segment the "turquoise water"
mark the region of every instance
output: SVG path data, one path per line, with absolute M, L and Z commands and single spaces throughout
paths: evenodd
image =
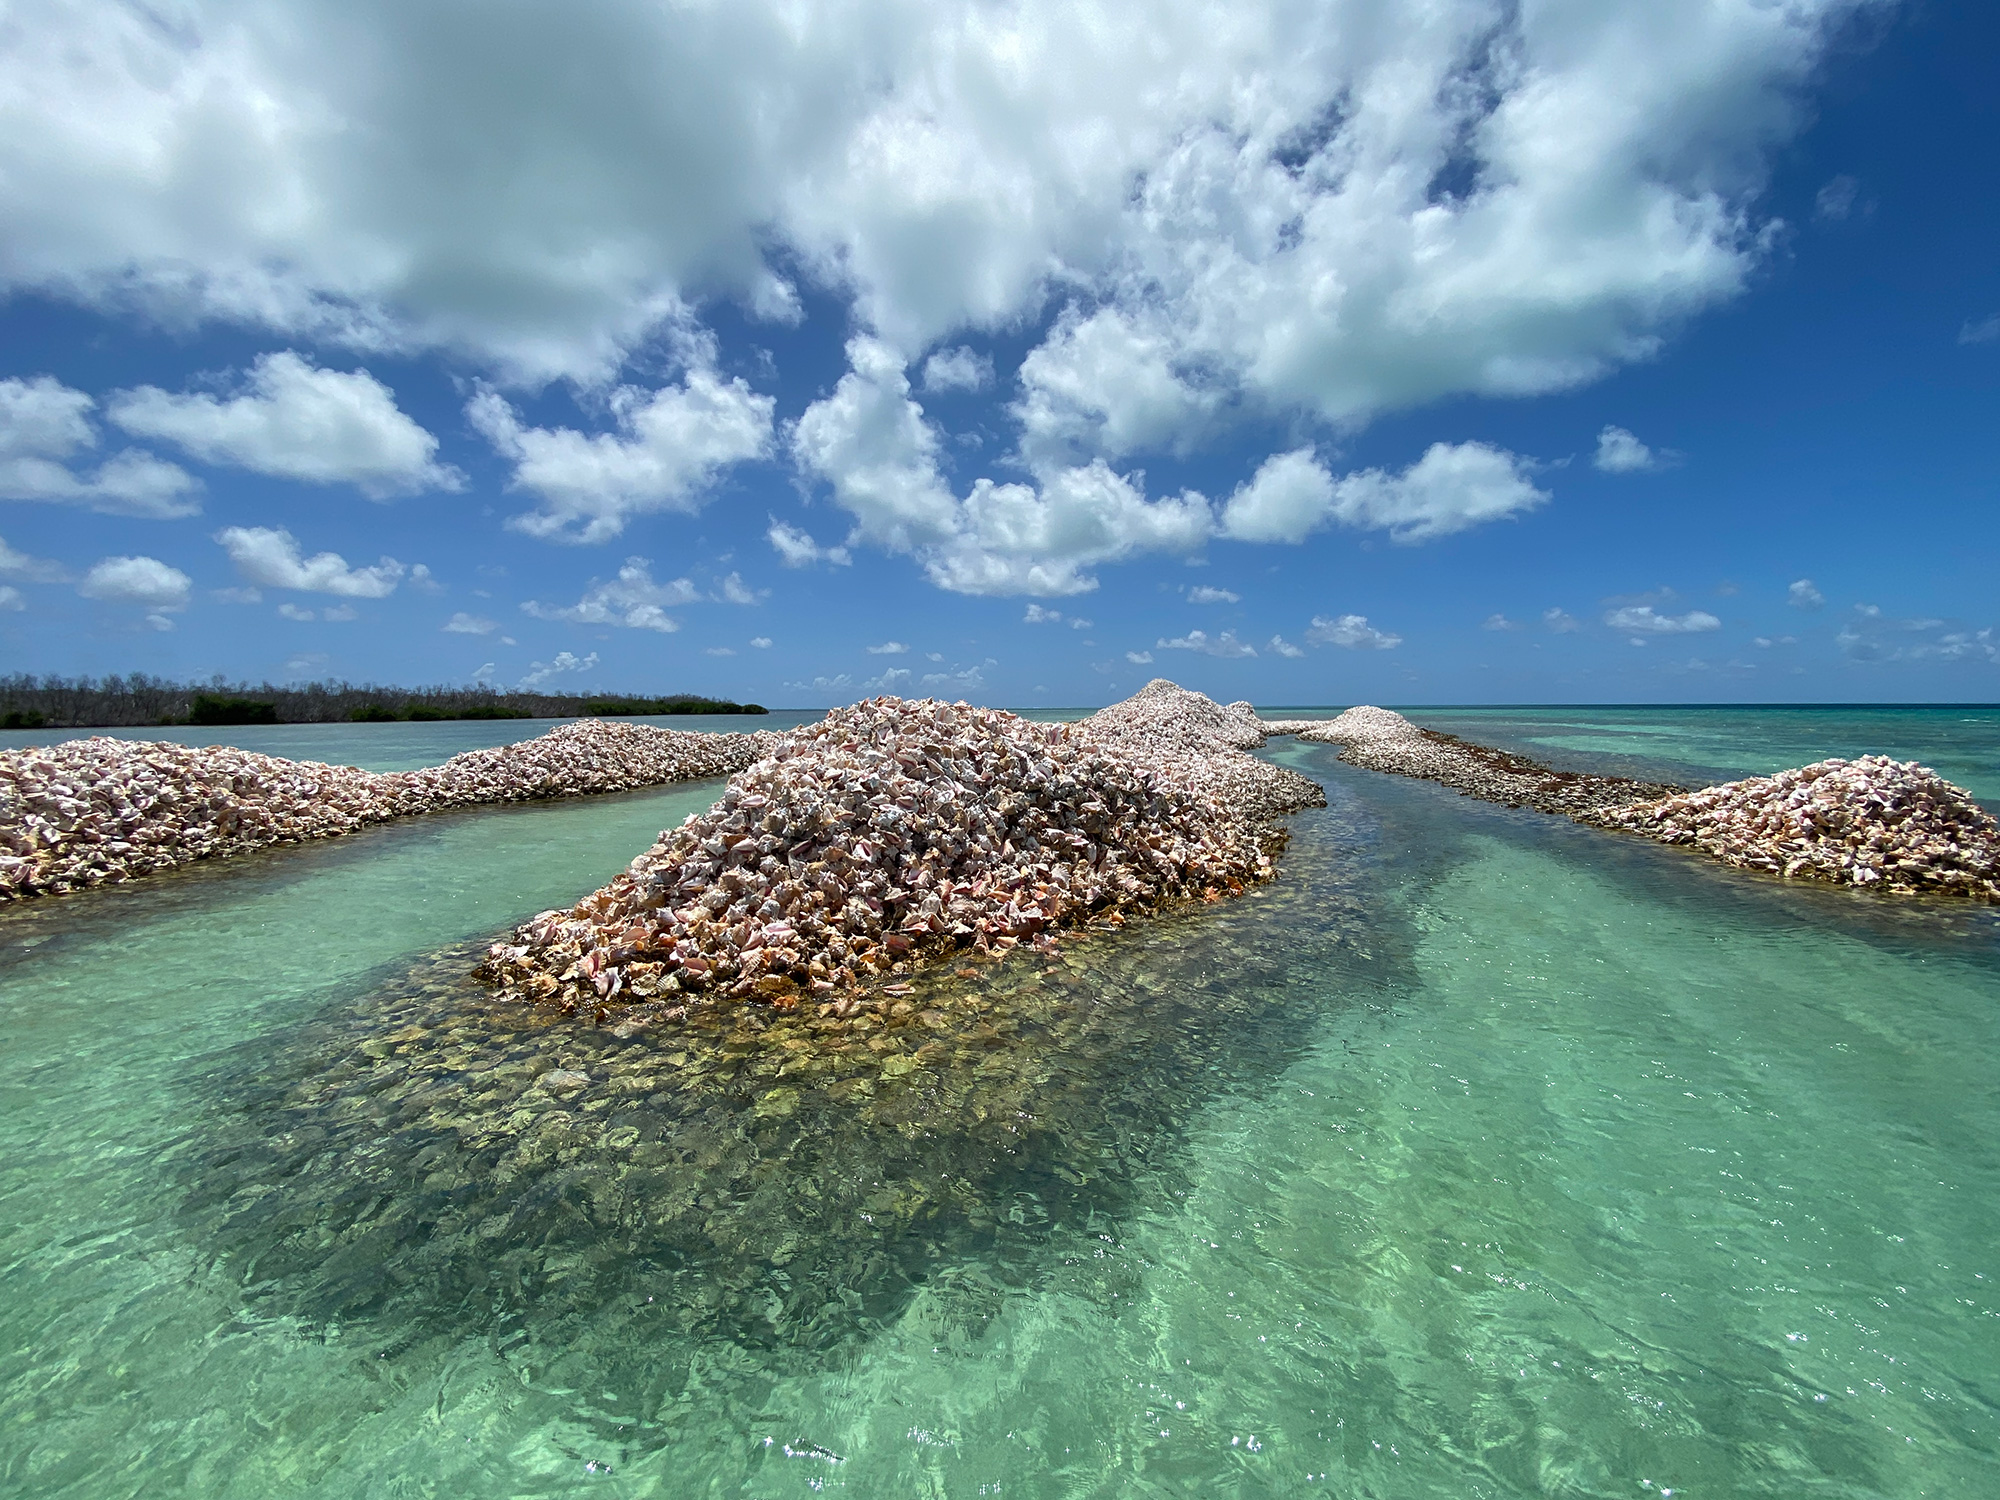
M 1281 881 L 1246 898 L 925 986 L 910 1026 L 825 1059 L 784 1026 L 631 1038 L 494 1007 L 461 977 L 481 937 L 602 881 L 714 787 L 435 817 L 0 915 L 0 1492 L 41 1496 L 721 1495 L 1968 1496 L 1991 1492 L 2000 1430 L 2000 930 L 1993 911 L 1760 881 L 1650 845 L 1341 766 L 1325 748 L 1274 750 L 1328 785 L 1329 808 L 1299 816 Z M 1508 712 L 1507 734 L 1606 739 L 1568 756 L 1640 758 L 1689 779 L 1832 754 L 1803 728 L 1652 709 L 1620 740 L 1619 710 Z M 1895 733 L 1977 773 L 2000 753 L 1992 716 L 1896 710 Z

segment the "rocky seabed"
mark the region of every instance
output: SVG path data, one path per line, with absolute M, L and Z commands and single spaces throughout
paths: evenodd
M 624 874 L 568 911 L 545 912 L 492 949 L 482 973 L 506 992 L 630 1025 L 685 1017 L 690 1000 L 723 995 L 792 1007 L 803 997 L 841 1014 L 867 988 L 964 949 L 991 953 L 1026 943 L 1047 947 L 1057 932 L 1192 898 L 1220 899 L 1272 877 L 1280 813 L 1325 803 L 1318 784 L 1234 748 L 1262 736 L 1209 700 L 1157 681 L 1144 694 L 1080 724 L 1041 724 L 991 708 L 884 697 L 834 711 L 734 777 L 716 806 L 670 831 Z M 1229 719 L 1218 738 L 1209 713 Z
M 710 734 L 586 719 L 518 744 L 466 752 L 436 767 L 394 774 L 282 759 L 223 746 L 200 747 L 97 736 L 0 754 L 0 901 L 75 890 L 273 845 L 345 835 L 367 825 L 459 806 L 529 801 L 626 790 L 727 774 L 748 764 L 780 738 L 776 733 Z

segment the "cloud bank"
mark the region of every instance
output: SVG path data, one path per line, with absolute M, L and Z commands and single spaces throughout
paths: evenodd
M 1138 556 L 1192 556 L 1214 539 L 1289 544 L 1335 526 L 1423 544 L 1547 505 L 1535 461 L 1479 441 L 1437 442 L 1409 463 L 1336 472 L 1327 443 L 1384 413 L 1464 395 L 1512 397 L 1568 389 L 1650 356 L 1684 319 L 1742 291 L 1776 240 L 1758 205 L 1768 164 L 1804 118 L 1803 93 L 1831 33 L 1871 0 L 1513 5 L 1491 0 L 845 0 L 666 6 L 635 0 L 439 11 L 376 0 L 178 0 L 168 9 L 28 0 L 16 22 L 0 129 L 0 287 L 182 327 L 216 320 L 307 348 L 392 357 L 439 349 L 482 378 L 465 411 L 528 504 L 508 524 L 547 542 L 605 544 L 649 514 L 697 512 L 734 466 L 782 456 L 831 495 L 847 533 L 826 538 L 774 517 L 767 537 L 786 565 L 842 564 L 862 545 L 909 557 L 941 589 L 1050 599 L 1091 591 L 1101 567 Z M 212 463 L 384 497 L 463 482 L 373 374 L 329 368 L 292 349 L 265 355 L 227 392 L 136 387 L 105 402 L 114 426 Z M 90 397 L 50 382 L 0 382 L 0 495 L 151 517 L 191 514 L 195 480 L 140 448 L 95 459 Z M 724 369 L 714 329 L 793 324 L 830 300 L 854 331 L 836 384 L 784 430 L 771 397 Z M 1248 430 L 1294 434 L 1227 498 L 1147 491 L 1142 464 Z M 1005 391 L 1013 450 L 962 480 L 923 397 L 945 404 L 989 387 Z M 1633 473 L 1663 458 L 1623 428 L 1605 428 L 1594 459 L 1606 472 Z M 531 396 L 560 378 L 602 428 L 537 423 Z
M 340 554 L 325 551 L 306 559 L 296 538 L 284 529 L 229 527 L 216 536 L 241 575 L 253 585 L 368 599 L 384 598 L 393 592 L 407 571 L 401 563 L 387 556 L 368 568 L 351 568 Z
M 51 377 L 0 379 L 0 499 L 71 504 L 102 513 L 171 520 L 196 513 L 200 506 L 191 498 L 200 485 L 186 472 L 139 449 L 117 453 L 87 473 L 75 467 L 75 461 L 96 447 L 100 438 L 88 415 L 97 404 L 89 395 L 66 387 Z
M 634 517 L 657 511 L 694 512 L 726 466 L 766 454 L 771 440 L 773 399 L 753 392 L 741 378 L 725 380 L 708 369 L 696 368 L 680 384 L 650 391 L 621 386 L 608 400 L 615 432 L 588 434 L 572 428 L 525 427 L 508 401 L 491 389 L 479 392 L 467 407 L 468 420 L 513 464 L 511 487 L 539 496 L 539 508 L 514 517 L 508 524 L 529 535 L 556 542 L 595 543 L 614 539 Z
M 461 489 L 464 476 L 434 460 L 439 441 L 398 409 L 391 391 L 364 371 L 346 373 L 314 367 L 293 351 L 260 356 L 238 394 L 225 398 L 206 393 L 172 394 L 148 385 L 120 393 L 109 402 L 108 419 L 132 435 L 175 443 L 201 461 L 314 484 L 351 483 L 376 500 L 432 488 Z
M 851 296 L 859 322 L 910 353 L 961 328 L 996 328 L 1077 287 L 1099 311 L 1062 325 L 1034 382 L 1056 413 L 1127 436 L 1226 392 L 1343 418 L 1460 389 L 1508 394 L 1561 387 L 1648 352 L 1671 319 L 1738 290 L 1760 251 L 1750 204 L 1764 154 L 1796 125 L 1796 96 L 1832 28 L 1859 0 L 1509 8 L 1481 0 L 1177 1 L 1076 7 L 1053 0 L 846 0 L 804 12 L 775 0 L 671 8 L 627 0 L 439 14 L 377 0 L 280 0 L 265 6 L 186 0 L 164 26 L 136 7 L 39 5 L 17 36 L 16 86 L 0 106 L 0 212 L 11 227 L 0 272 L 7 284 L 377 347 L 454 346 L 513 378 L 601 377 L 705 295 L 735 298 L 755 317 L 797 319 L 796 273 Z M 1064 374 L 1105 359 L 1153 373 L 1126 392 L 1066 384 Z

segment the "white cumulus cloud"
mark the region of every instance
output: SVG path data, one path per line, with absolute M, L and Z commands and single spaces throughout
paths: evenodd
M 1614 425 L 1607 425 L 1600 432 L 1592 466 L 1603 472 L 1617 474 L 1644 472 L 1662 467 L 1666 460 L 1665 455 L 1655 451 L 1628 430 Z
M 1336 617 L 1314 616 L 1305 636 L 1306 642 L 1316 645 L 1329 645 L 1351 649 L 1386 650 L 1401 645 L 1402 637 L 1373 628 L 1364 615 L 1350 613 Z
M 1198 585 L 1187 590 L 1186 595 L 1189 602 L 1199 605 L 1212 604 L 1232 604 L 1239 603 L 1241 599 L 1240 595 L 1228 589 L 1206 585 Z
M 490 635 L 498 629 L 498 623 L 463 611 L 456 612 L 440 627 L 442 632 L 478 636 Z
M 66 570 L 54 562 L 36 558 L 16 550 L 0 537 L 0 577 L 14 577 L 37 582 L 60 582 L 67 577 Z
M 35 456 L 63 458 L 94 445 L 97 439 L 87 414 L 96 406 L 92 398 L 45 375 L 31 379 L 9 378 L 0 382 L 0 461 Z
M 86 473 L 73 466 L 75 460 L 98 445 L 98 435 L 88 416 L 96 404 L 88 394 L 68 388 L 50 376 L 0 379 L 0 499 L 65 503 L 104 513 L 154 519 L 173 519 L 197 513 L 198 482 L 178 467 L 137 448 L 120 451 Z
M 13 85 L 0 105 L 0 282 L 90 304 L 234 321 L 364 347 L 451 346 L 518 380 L 599 379 L 711 294 L 779 322 L 800 316 L 797 275 L 850 302 L 853 319 L 913 354 L 962 329 L 1016 327 L 1060 295 L 1092 310 L 1068 315 L 1047 364 L 1083 368 L 1069 324 L 1103 319 L 1102 342 L 1139 345 L 1155 378 L 1076 392 L 1075 415 L 1099 443 L 1174 440 L 1160 413 L 1217 395 L 1342 420 L 1463 390 L 1512 395 L 1567 386 L 1651 353 L 1677 318 L 1740 291 L 1769 244 L 1755 206 L 1765 164 L 1806 114 L 1798 96 L 1829 36 L 1865 0 L 1716 0 L 1693 8 L 1623 0 L 1588 6 L 1497 6 L 1489 0 L 1151 0 L 1078 6 L 1057 0 L 857 0 L 806 10 L 779 0 L 672 6 L 628 0 L 445 13 L 410 5 L 184 0 L 172 7 L 40 4 L 11 40 Z
M 986 685 L 982 666 L 971 666 L 949 671 L 924 674 L 920 680 L 923 686 L 934 689 L 939 688 L 955 689 L 962 692 L 976 690 Z M 990 660 L 984 665 L 993 665 Z
M 1973 660 L 2000 664 L 2000 632 L 1991 627 L 1974 629 L 1952 621 L 1935 618 L 1897 618 L 1886 614 L 1878 605 L 1855 605 L 1852 618 L 1836 635 L 1835 643 L 1845 657 L 1860 662 L 1933 661 Z
M 1229 537 L 1252 542 L 1299 542 L 1327 521 L 1335 506 L 1335 485 L 1332 475 L 1317 459 L 1312 448 L 1306 447 L 1267 457 L 1251 480 L 1238 488 L 1223 508 L 1222 529 Z
M 1396 475 L 1374 468 L 1346 475 L 1335 484 L 1330 513 L 1343 524 L 1354 528 L 1386 530 L 1395 542 L 1418 543 L 1536 508 L 1550 498 L 1529 479 L 1529 462 L 1505 450 L 1480 442 L 1439 443 L 1432 444 L 1417 462 Z
M 841 691 L 850 688 L 854 685 L 851 676 L 845 672 L 830 677 L 823 675 L 817 676 L 809 681 L 794 681 L 785 683 L 786 687 L 810 691 L 823 694 Z
M 591 544 L 615 538 L 633 517 L 658 511 L 695 512 L 724 467 L 767 454 L 771 443 L 773 399 L 755 392 L 740 378 L 725 379 L 710 369 L 695 367 L 680 384 L 650 391 L 620 386 L 608 399 L 615 432 L 586 433 L 572 428 L 527 428 L 507 400 L 491 389 L 479 391 L 467 406 L 469 420 L 514 465 L 511 486 L 540 496 L 540 507 L 509 520 L 513 528 L 544 540 Z
M 1791 606 L 1804 609 L 1814 609 L 1823 605 L 1825 601 L 1824 596 L 1811 579 L 1803 578 L 1790 583 L 1787 590 L 1787 601 Z
M 1614 629 L 1639 634 L 1666 634 L 1699 633 L 1719 629 L 1721 625 L 1719 618 L 1705 611 L 1693 610 L 1677 616 L 1658 613 L 1651 605 L 1634 605 L 1609 610 L 1604 617 L 1604 623 Z
M 109 420 L 131 435 L 174 443 L 202 461 L 315 484 L 351 483 L 375 500 L 434 488 L 461 489 L 464 476 L 434 460 L 439 441 L 399 409 L 392 392 L 364 370 L 349 373 L 314 367 L 295 351 L 283 351 L 258 357 L 239 393 L 224 398 L 204 392 L 174 394 L 150 385 L 115 393 L 106 406 Z
M 1307 447 L 1272 456 L 1224 505 L 1219 526 L 1224 535 L 1243 541 L 1297 543 L 1329 521 L 1362 530 L 1386 530 L 1397 543 L 1418 543 L 1519 514 L 1544 504 L 1550 497 L 1532 483 L 1530 461 L 1486 443 L 1433 443 L 1419 460 L 1397 474 L 1373 467 L 1335 478 Z
M 754 589 L 744 582 L 739 573 L 733 571 L 721 580 L 715 597 L 721 602 L 739 605 L 756 605 L 769 595 L 769 590 Z
M 914 399 L 901 357 L 882 341 L 860 336 L 848 345 L 850 368 L 831 395 L 809 406 L 793 432 L 793 449 L 801 468 L 830 484 L 835 501 L 856 519 L 849 543 L 864 541 L 917 558 L 937 586 L 965 594 L 1058 596 L 1084 592 L 1097 586 L 1087 568 L 1142 552 L 1188 552 L 1203 543 L 1213 526 L 1209 506 L 1198 494 L 1149 502 L 1133 480 L 1115 473 L 1102 461 L 1040 473 L 1035 484 L 977 479 L 965 499 L 958 498 L 940 470 L 940 437 Z
M 907 644 L 891 640 L 881 644 L 867 647 L 868 654 L 883 655 L 906 654 L 910 649 Z
M 280 617 L 297 622 L 323 621 L 336 623 L 349 622 L 358 618 L 358 611 L 351 605 L 328 605 L 316 611 L 290 602 L 285 602 L 277 606 L 276 612 Z
M 1023 362 L 1019 373 L 1024 394 L 1013 410 L 1022 427 L 1022 450 L 1034 468 L 1060 467 L 1098 456 L 1117 457 L 1148 449 L 1186 450 L 1205 432 L 1222 399 L 1216 388 L 1194 384 L 1177 366 L 1173 337 L 1106 308 L 1085 319 L 1066 314 Z
M 1179 638 L 1162 638 L 1156 641 L 1156 649 L 1169 649 L 1186 650 L 1224 658 L 1254 657 L 1258 654 L 1254 646 L 1240 640 L 1231 631 L 1225 631 L 1216 637 L 1209 637 L 1203 630 L 1196 629 Z
M 232 527 L 220 531 L 214 539 L 223 546 L 240 574 L 253 585 L 358 598 L 383 598 L 394 592 L 406 569 L 390 556 L 369 567 L 351 568 L 341 555 L 328 551 L 306 558 L 296 538 L 285 529 Z
M 822 547 L 811 535 L 800 528 L 774 518 L 770 520 L 767 537 L 784 566 L 795 568 L 805 567 L 823 561 L 836 566 L 848 566 L 852 561 L 846 546 Z
M 1839 174 L 1821 187 L 1815 197 L 1814 216 L 1822 220 L 1838 222 L 1850 218 L 1861 205 L 1861 184 L 1853 175 Z
M 599 663 L 598 653 L 592 652 L 580 658 L 568 651 L 561 651 L 548 663 L 537 661 L 531 663 L 529 672 L 522 677 L 516 686 L 523 690 L 531 690 L 545 686 L 563 676 L 585 673 L 595 669 Z
M 964 346 L 935 351 L 925 362 L 922 371 L 922 387 L 928 392 L 961 391 L 978 391 L 991 384 L 995 375 L 991 358 Z
M 958 530 L 958 505 L 938 471 L 940 439 L 912 398 L 902 359 L 881 341 L 863 337 L 849 341 L 850 370 L 841 377 L 833 394 L 812 404 L 800 418 L 793 436 L 793 451 L 804 470 L 831 483 L 836 500 L 855 517 L 859 537 L 903 553 L 952 541 Z
M 531 599 L 520 606 L 525 613 L 539 619 L 650 630 L 666 634 L 678 631 L 680 623 L 665 613 L 666 609 L 698 602 L 703 596 L 685 576 L 662 584 L 652 579 L 650 559 L 635 556 L 627 559 L 614 579 L 606 581 L 593 580 L 576 606 L 550 606 Z
M 1274 635 L 1266 648 L 1274 655 L 1285 658 L 1299 658 L 1305 656 L 1305 651 L 1300 647 L 1285 640 L 1282 635 Z
M 191 595 L 192 581 L 187 574 L 157 559 L 147 556 L 114 556 L 102 559 L 90 569 L 78 587 L 78 592 L 86 597 L 106 601 L 138 604 L 156 611 L 177 611 L 186 608 Z

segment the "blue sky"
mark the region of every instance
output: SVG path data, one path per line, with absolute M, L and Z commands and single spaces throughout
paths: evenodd
M 0 45 L 0 670 L 685 691 L 812 707 L 887 689 L 1025 706 L 1109 702 L 1156 675 L 1258 703 L 2000 699 L 1994 437 L 2000 380 L 2000 103 L 1992 86 L 2000 22 L 1987 7 L 1810 0 L 1787 3 L 1018 3 L 493 7 L 302 3 L 67 6 L 28 0 Z

